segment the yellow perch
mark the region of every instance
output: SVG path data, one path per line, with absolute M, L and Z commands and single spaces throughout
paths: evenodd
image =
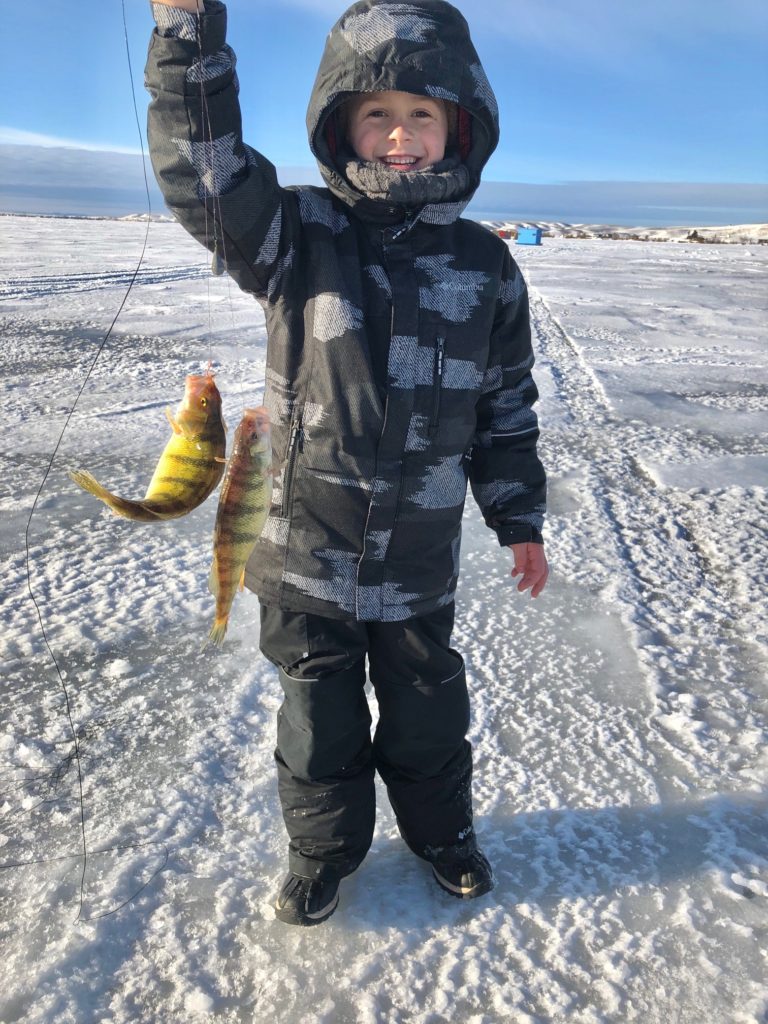
M 207 639 L 220 646 L 226 633 L 231 606 L 238 587 L 242 588 L 245 565 L 261 532 L 269 511 L 272 493 L 272 458 L 269 417 L 264 406 L 246 411 L 235 433 L 232 453 L 228 462 L 220 494 L 213 540 L 213 558 L 209 586 L 216 599 L 215 621 Z
M 224 471 L 226 441 L 221 409 L 221 397 L 210 372 L 203 375 L 187 375 L 184 398 L 175 416 L 168 409 L 166 413 L 173 432 L 161 456 L 143 499 L 133 500 L 114 495 L 100 484 L 85 470 L 70 471 L 70 477 L 80 486 L 106 503 L 116 514 L 135 521 L 154 522 L 183 516 L 201 504 L 217 486 Z

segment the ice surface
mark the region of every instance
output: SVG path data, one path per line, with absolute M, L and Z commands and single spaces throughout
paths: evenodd
M 79 464 L 127 494 L 145 485 L 168 433 L 162 409 L 179 401 L 185 374 L 215 360 L 229 422 L 262 397 L 265 345 L 263 314 L 256 303 L 206 273 L 207 257 L 172 223 L 152 223 L 147 261 L 78 401 L 29 529 L 31 580 L 53 650 L 66 679 L 81 748 L 88 848 L 83 916 L 76 922 L 81 871 L 77 782 L 63 694 L 26 589 L 24 538 L 29 512 L 60 431 L 133 273 L 145 233 L 142 223 L 4 217 L 5 277 L 2 282 L 3 434 L 0 445 L 1 676 L 0 819 L 1 914 L 0 1022 L 247 1022 L 568 1024 L 756 1024 L 765 1020 L 768 914 L 766 698 L 767 366 L 765 337 L 768 251 L 756 246 L 550 239 L 539 249 L 512 248 L 530 284 L 545 457 L 552 482 L 547 533 L 553 579 L 536 603 L 515 593 L 508 558 L 468 503 L 455 644 L 466 656 L 472 690 L 478 832 L 498 874 L 493 895 L 465 905 L 443 894 L 401 842 L 383 790 L 374 845 L 362 868 L 343 883 L 340 909 L 322 928 L 297 931 L 275 922 L 269 902 L 284 867 L 284 841 L 271 761 L 279 690 L 274 669 L 259 655 L 257 601 L 249 593 L 237 597 L 224 650 L 200 652 L 213 612 L 206 584 L 214 507 L 211 501 L 179 522 L 146 527 L 119 520 L 68 481 L 66 469 Z

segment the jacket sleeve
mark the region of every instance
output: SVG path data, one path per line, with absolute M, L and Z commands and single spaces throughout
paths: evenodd
M 541 544 L 546 495 L 546 476 L 536 450 L 539 433 L 537 417 L 532 407 L 539 395 L 530 372 L 535 359 L 532 351 L 527 288 L 520 272 L 508 251 L 505 255 L 500 289 L 490 346 L 490 354 L 477 407 L 477 428 L 471 454 L 469 475 L 472 491 L 488 526 L 495 531 L 501 545 L 530 541 Z
M 271 297 L 294 252 L 286 228 L 287 193 L 278 184 L 275 168 L 266 158 L 243 144 L 234 51 L 226 44 L 226 7 L 217 0 L 207 0 L 202 17 L 160 4 L 151 5 L 157 26 L 150 43 L 145 82 L 151 96 L 148 118 L 148 142 L 154 171 L 169 208 L 184 227 L 199 241 L 216 252 L 240 287 L 262 299 Z

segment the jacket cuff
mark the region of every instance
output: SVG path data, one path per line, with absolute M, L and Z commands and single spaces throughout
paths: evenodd
M 544 541 L 541 532 L 534 526 L 527 524 L 514 524 L 496 529 L 498 539 L 501 546 L 507 546 L 518 543 L 533 543 L 543 545 Z
M 157 3 L 151 3 L 152 14 L 157 27 L 157 35 L 162 38 L 177 39 L 195 43 L 198 39 L 198 29 L 204 41 L 212 29 L 217 36 L 221 36 L 221 40 L 214 44 L 214 49 L 223 44 L 226 28 L 226 9 L 224 4 L 218 0 L 204 0 L 204 12 L 201 16 L 181 9 Z M 223 28 L 216 32 L 216 22 L 223 22 Z M 206 53 L 209 47 L 203 46 Z
M 195 41 L 197 37 L 197 30 L 198 16 L 192 13 L 178 8 L 152 2 L 151 7 L 153 17 L 155 21 L 159 35 L 164 38 L 177 38 L 189 41 Z

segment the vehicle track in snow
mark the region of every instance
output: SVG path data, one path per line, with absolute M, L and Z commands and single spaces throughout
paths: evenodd
M 570 471 L 578 476 L 585 505 L 591 507 L 604 528 L 603 540 L 616 554 L 609 560 L 619 567 L 618 578 L 602 582 L 622 607 L 622 617 L 630 625 L 639 664 L 655 696 L 656 708 L 651 721 L 659 746 L 679 762 L 679 771 L 670 775 L 678 786 L 701 786 L 703 772 L 709 772 L 709 785 L 717 786 L 723 767 L 723 743 L 730 749 L 725 761 L 731 768 L 747 768 L 760 753 L 754 739 L 761 733 L 760 712 L 766 710 L 760 671 L 761 654 L 740 626 L 747 607 L 736 581 L 724 577 L 723 566 L 713 564 L 704 539 L 696 535 L 685 492 L 660 487 L 644 467 L 641 454 L 657 445 L 691 443 L 688 436 L 671 440 L 667 431 L 616 416 L 598 379 L 536 288 L 531 288 L 531 314 L 536 348 L 551 371 L 558 397 L 569 415 L 566 427 L 544 434 L 544 449 L 557 474 L 558 457 L 565 447 Z M 759 440 L 726 447 L 720 438 L 701 439 L 710 454 L 763 451 Z
M 9 301 L 33 297 L 39 298 L 63 293 L 93 291 L 108 288 L 127 288 L 135 278 L 135 284 L 146 286 L 198 279 L 203 280 L 209 278 L 210 270 L 205 266 L 180 265 L 179 266 L 144 268 L 135 273 L 133 269 L 87 273 L 29 276 L 21 278 L 7 278 L 0 280 L 0 298 Z

